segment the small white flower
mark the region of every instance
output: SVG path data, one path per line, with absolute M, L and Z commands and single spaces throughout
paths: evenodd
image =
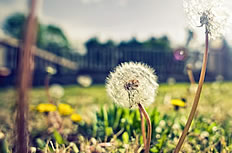
M 92 82 L 92 78 L 90 76 L 86 75 L 81 75 L 83 76 L 79 76 L 77 77 L 77 81 L 81 86 L 85 87 L 87 87 L 91 86 Z
M 180 129 L 180 125 L 177 123 L 175 123 L 172 128 L 175 130 L 179 130 Z
M 48 66 L 46 68 L 46 72 L 51 75 L 53 75 L 57 73 L 57 71 L 54 67 Z
M 154 73 L 154 70 L 148 66 L 144 64 L 140 63 L 128 62 L 130 63 L 124 63 L 116 67 L 115 71 L 110 73 L 110 74 L 106 80 L 106 88 L 108 95 L 112 98 L 115 103 L 124 107 L 132 108 L 136 108 L 139 103 L 145 106 L 147 106 L 151 104 L 154 100 L 158 86 L 157 81 L 157 77 Z
M 159 124 L 160 127 L 165 127 L 166 125 L 166 124 L 165 120 L 161 120 Z
M 230 21 L 228 9 L 227 11 L 223 6 L 222 8 L 223 0 L 183 0 L 183 5 L 191 26 L 194 28 L 197 27 L 205 26 L 207 31 L 212 39 L 215 39 L 219 37 L 223 36 Z
M 159 135 L 158 133 L 156 136 L 157 139 L 160 139 L 161 137 L 160 133 Z
M 216 132 L 218 128 L 215 126 L 212 128 L 213 133 L 214 132 Z
M 63 97 L 64 93 L 64 90 L 62 86 L 58 84 L 54 84 L 49 88 L 49 92 L 51 96 L 51 97 L 59 99 L 59 98 Z
M 158 126 L 155 130 L 157 133 L 161 133 L 162 132 L 162 128 Z
M 201 138 L 205 138 L 209 136 L 209 133 L 206 131 L 202 131 L 204 132 L 201 132 L 200 136 Z

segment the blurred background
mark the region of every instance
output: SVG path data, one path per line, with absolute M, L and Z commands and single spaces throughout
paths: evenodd
M 34 85 L 43 85 L 46 74 L 46 67 L 50 66 L 56 70 L 56 73 L 50 81 L 55 82 L 63 85 L 76 83 L 78 77 L 87 76 L 95 84 L 103 84 L 107 75 L 114 67 L 123 62 L 130 61 L 142 62 L 146 63 L 155 69 L 160 82 L 166 82 L 167 80 L 174 79 L 178 82 L 183 82 L 188 81 L 186 69 L 186 64 L 191 64 L 194 76 L 198 80 L 200 70 L 202 63 L 202 56 L 204 49 L 204 28 L 201 28 L 197 31 L 189 30 L 182 7 L 182 0 L 173 1 L 165 0 L 161 1 L 153 0 L 120 0 L 116 1 L 110 0 L 70 0 L 67 2 L 60 0 L 50 0 L 48 1 L 40 1 L 38 8 L 38 20 L 39 24 L 36 45 L 35 60 Z M 0 80 L 2 86 L 6 86 L 15 84 L 18 65 L 19 46 L 22 39 L 23 29 L 28 11 L 28 2 L 25 0 L 0 0 L 1 13 L 0 18 L 0 68 L 2 72 Z M 232 72 L 228 71 L 232 62 L 232 52 L 231 48 L 232 42 L 230 37 L 230 33 L 224 38 L 220 40 L 211 41 L 208 66 L 207 70 L 206 81 L 213 81 L 217 78 L 227 80 L 232 80 Z M 228 0 L 224 3 L 230 8 L 232 8 L 232 3 Z

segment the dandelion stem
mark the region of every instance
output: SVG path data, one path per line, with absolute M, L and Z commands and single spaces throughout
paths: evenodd
M 148 114 L 142 104 L 139 103 L 138 105 L 140 110 L 141 110 L 145 118 L 146 118 L 148 127 L 147 136 L 146 142 L 145 151 L 144 153 L 149 153 L 150 145 L 151 138 L 152 128 L 151 122 Z
M 209 44 L 208 33 L 207 29 L 206 27 L 205 42 L 205 50 L 203 60 L 203 64 L 202 66 L 200 78 L 197 90 L 192 107 L 188 120 L 186 124 L 183 132 L 174 152 L 174 153 L 178 153 L 179 152 L 184 141 L 187 135 L 189 129 L 191 125 L 193 119 L 199 102 L 200 96 L 202 89 L 203 84 L 204 82 L 206 69 L 208 56 L 208 42 Z
M 18 73 L 17 92 L 17 99 L 16 101 L 17 105 L 16 126 L 16 149 L 15 153 L 28 153 L 28 145 L 29 141 L 28 130 L 28 104 L 29 90 L 31 86 L 32 80 L 33 67 L 31 66 L 34 64 L 33 57 L 33 46 L 35 42 L 36 38 L 37 25 L 36 10 L 36 0 L 31 0 L 31 7 L 27 21 L 27 24 L 25 30 L 25 35 L 24 39 L 23 44 L 20 49 L 19 69 Z
M 54 103 L 51 97 L 49 91 L 49 87 L 50 77 L 48 74 L 45 79 L 45 84 L 46 94 L 48 98 L 49 103 L 55 104 Z
M 191 85 L 194 85 L 195 83 L 195 81 L 192 70 L 192 66 L 188 65 L 187 68 L 187 72 L 189 79 L 191 83 Z
M 140 115 L 141 121 L 141 129 L 144 143 L 144 148 L 146 145 L 146 138 L 145 127 L 143 114 L 141 109 L 139 108 Z

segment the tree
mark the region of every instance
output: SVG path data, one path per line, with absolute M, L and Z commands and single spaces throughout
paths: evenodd
M 101 45 L 104 47 L 109 48 L 114 48 L 115 46 L 115 44 L 113 40 L 109 40 L 105 43 Z
M 60 47 L 68 47 L 69 45 L 69 43 L 67 39 L 62 30 L 58 27 L 54 25 L 41 25 L 40 28 L 40 32 L 39 30 L 40 36 L 40 38 L 38 40 L 38 45 L 42 46 L 40 47 L 46 48 L 46 46 L 47 46 L 51 43 L 57 44 Z
M 120 48 L 141 48 L 142 47 L 142 43 L 140 43 L 134 36 L 131 40 L 127 41 L 128 42 L 123 41 L 117 46 Z
M 36 43 L 39 48 L 47 50 L 58 55 L 63 56 L 63 55 L 71 50 L 70 44 L 67 38 L 61 28 L 55 25 L 48 25 L 38 24 L 37 38 L 37 42 Z M 25 15 L 21 13 L 16 13 L 12 15 L 11 15 L 5 19 L 3 26 L 3 30 L 9 35 L 13 37 L 18 39 L 22 39 L 23 33 L 23 29 L 26 19 Z
M 143 43 L 143 45 L 145 48 L 156 49 L 160 51 L 171 51 L 170 42 L 167 36 L 162 36 L 164 37 L 158 38 L 152 37 Z
M 85 45 L 87 49 L 98 47 L 102 46 L 101 45 L 101 44 L 98 39 L 97 37 L 92 37 L 94 38 L 91 38 L 85 42 Z
M 48 50 L 58 55 L 63 56 L 67 51 L 71 51 L 70 45 L 68 40 L 64 33 L 58 26 L 52 25 L 40 25 L 39 28 L 37 43 L 37 46 L 43 49 Z
M 23 31 L 24 24 L 26 20 L 26 18 L 24 14 L 20 13 L 16 13 L 10 16 L 5 20 L 3 25 L 3 29 L 5 32 L 7 34 L 13 37 L 18 39 L 22 39 Z

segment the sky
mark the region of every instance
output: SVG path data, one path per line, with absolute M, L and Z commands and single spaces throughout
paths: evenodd
M 78 46 L 87 40 L 91 37 L 96 36 L 103 42 L 109 39 L 111 39 L 117 42 L 124 40 L 128 40 L 134 37 L 141 41 L 148 39 L 152 36 L 159 37 L 164 35 L 168 36 L 174 46 L 182 45 L 186 43 L 187 34 L 186 30 L 188 26 L 186 17 L 185 16 L 182 5 L 182 0 L 44 0 L 40 5 L 39 21 L 46 24 L 56 24 L 62 28 L 74 46 Z M 27 5 L 27 0 L 0 0 L 0 25 L 3 21 L 9 14 L 16 12 L 25 12 Z M 202 40 L 204 35 L 203 31 L 199 30 L 196 34 L 198 40 Z M 232 11 L 232 0 L 225 0 L 226 6 Z M 231 41 L 229 36 L 226 37 Z

